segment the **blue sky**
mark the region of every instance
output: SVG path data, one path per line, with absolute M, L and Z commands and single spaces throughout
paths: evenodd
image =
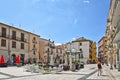
M 27 31 L 32 32 L 41 36 L 42 38 L 49 39 L 49 38 L 57 43 L 65 43 L 74 40 L 75 38 L 84 37 L 86 38 L 94 41 L 97 42 L 101 39 L 101 37 L 105 35 L 106 26 L 107 22 L 108 12 L 109 12 L 110 0 L 1 0 L 0 3 L 0 22 L 6 23 L 7 24 L 12 25 L 16 27 Z

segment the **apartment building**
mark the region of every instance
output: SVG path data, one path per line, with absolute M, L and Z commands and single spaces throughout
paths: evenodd
M 88 63 L 92 61 L 93 59 L 93 57 L 95 57 L 94 60 L 96 57 L 96 52 L 95 48 L 96 49 L 94 44 L 94 48 L 95 52 L 94 50 L 94 56 L 92 56 L 93 54 L 92 50 L 93 51 L 92 47 L 93 49 L 92 44 L 94 42 L 83 37 L 81 37 L 75 40 L 70 43 L 67 43 L 67 51 L 71 52 L 71 54 L 72 52 L 74 56 L 74 52 L 76 54 L 73 58 L 74 61 L 74 59 L 79 60 L 79 58 L 81 62 L 82 61 L 86 63 Z
M 108 16 L 107 29 L 106 30 L 107 44 L 106 48 L 107 52 L 106 54 L 107 58 L 108 64 L 110 64 L 112 70 L 114 65 L 115 69 L 117 66 L 116 66 L 118 62 L 117 58 L 118 58 L 119 55 L 117 54 L 119 53 L 117 49 L 117 44 L 115 44 L 119 42 L 119 36 L 115 34 L 118 34 L 120 28 L 119 27 L 120 12 L 120 1 L 118 0 L 111 0 L 110 8 Z
M 54 54 L 55 58 L 55 63 L 60 64 L 64 64 L 66 59 L 64 58 L 66 58 L 65 53 L 66 55 L 65 51 L 65 47 L 63 43 L 62 45 L 59 45 L 55 46 L 55 56 Z
M 16 61 L 16 57 L 19 56 L 20 56 L 21 61 L 23 64 L 25 60 L 26 61 L 29 58 L 35 59 L 34 58 L 37 60 L 39 60 L 39 36 L 35 34 L 25 31 L 21 29 L 19 29 L 15 27 L 2 23 L 0 23 L 0 56 L 3 55 L 5 59 L 5 62 L 10 61 L 11 61 L 14 65 Z
M 113 47 L 112 51 L 113 49 L 113 54 L 111 54 L 110 59 L 111 57 L 110 61 L 111 60 L 110 62 L 111 66 L 111 70 L 113 65 L 116 69 L 117 67 L 119 72 L 120 70 L 120 0 L 111 0 L 111 2 L 109 14 L 108 18 L 109 22 L 109 25 L 112 27 L 110 27 L 112 30 L 113 34 L 111 35 L 111 39 L 113 44 L 112 48 Z
M 40 50 L 41 58 L 41 62 L 48 63 L 46 64 L 54 65 L 54 59 L 55 49 L 55 45 L 53 40 L 52 42 L 49 38 L 49 40 L 42 38 L 40 38 Z
M 96 42 L 93 42 L 92 45 L 92 58 L 90 62 L 95 63 L 96 63 L 97 57 L 96 56 L 97 52 L 95 51 L 97 51 L 96 46 Z
M 23 61 L 26 60 L 28 57 L 28 47 L 29 43 L 28 45 L 29 36 L 28 32 L 24 31 L 25 30 L 18 29 L 14 27 L 1 23 L 0 24 L 0 30 L 1 34 L 0 41 L 1 39 L 0 45 L 1 43 L 0 47 L 1 45 L 0 49 L 0 53 L 1 51 L 0 55 L 3 55 L 5 59 L 5 61 L 8 61 L 9 58 L 14 64 L 16 60 L 16 58 L 18 55 L 21 56 L 21 62 L 25 62 Z
M 35 62 L 40 62 L 40 43 L 39 42 L 40 36 L 35 34 L 29 33 L 29 58 L 32 59 L 32 62 L 37 63 Z
M 98 43 L 98 57 L 103 63 L 107 61 L 104 59 L 106 59 L 105 55 L 106 57 L 106 42 L 107 44 L 106 40 L 107 41 L 105 36 L 101 38 Z

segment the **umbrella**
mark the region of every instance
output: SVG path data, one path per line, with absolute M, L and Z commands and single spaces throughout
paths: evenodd
M 20 56 L 18 55 L 16 59 L 16 64 L 20 64 Z
M 0 65 L 1 63 L 1 58 L 0 60 Z
M 2 55 L 0 63 L 3 64 L 5 64 L 4 56 Z

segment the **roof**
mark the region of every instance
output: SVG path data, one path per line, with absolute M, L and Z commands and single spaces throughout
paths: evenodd
M 37 36 L 40 37 L 39 35 L 26 31 L 25 30 L 14 27 L 7 24 L 2 23 L 0 22 L 1 25 L 4 25 L 15 29 L 26 32 Z
M 97 42 L 99 43 L 100 42 L 105 38 L 107 37 L 105 36 L 104 36 Z
M 87 39 L 83 37 L 81 37 L 71 42 L 77 42 L 84 41 L 88 41 L 92 42 L 92 40 Z

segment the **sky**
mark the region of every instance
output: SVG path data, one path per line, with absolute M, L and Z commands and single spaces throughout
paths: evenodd
M 106 27 L 107 23 L 108 14 L 110 5 L 110 0 L 1 0 L 0 3 L 0 22 L 28 31 L 36 34 L 41 36 L 41 38 L 50 39 L 56 43 L 65 43 L 77 39 L 75 38 L 84 37 L 94 41 L 97 43 L 105 34 Z

